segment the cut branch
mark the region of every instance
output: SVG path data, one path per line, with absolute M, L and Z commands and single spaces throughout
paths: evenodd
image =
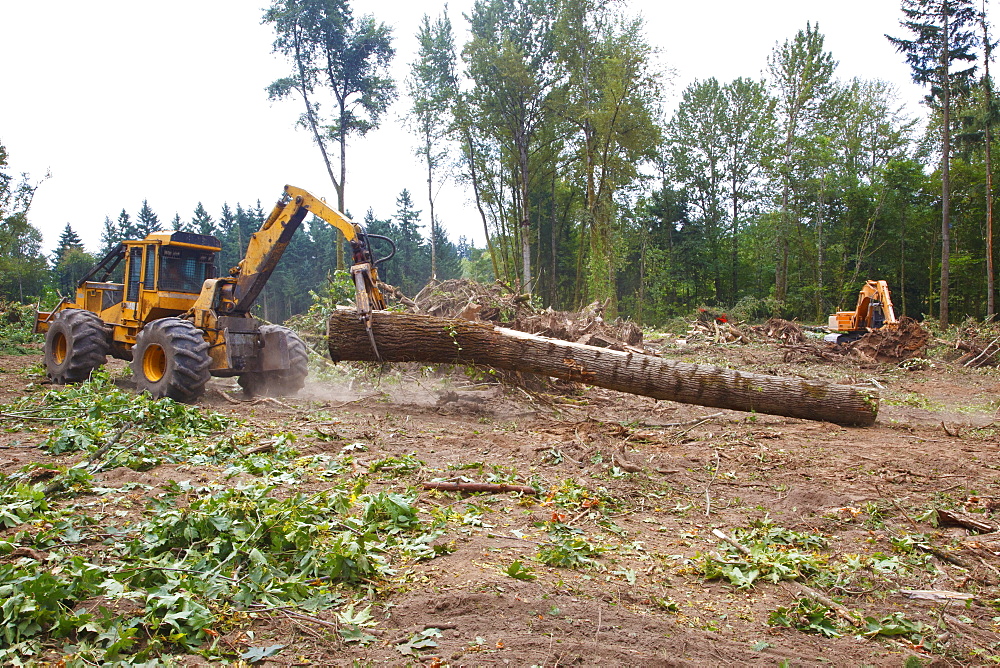
M 424 482 L 422 485 L 424 489 L 444 491 L 454 491 L 476 493 L 518 493 L 536 496 L 537 492 L 533 487 L 527 486 L 490 483 L 462 482 Z
M 844 425 L 868 426 L 874 423 L 878 409 L 878 393 L 871 389 L 809 380 L 753 374 L 714 366 L 678 362 L 631 352 L 622 352 L 533 335 L 477 322 L 436 318 L 423 315 L 377 312 L 372 315 L 373 331 L 383 361 L 472 364 L 546 375 L 653 398 L 707 406 L 831 422 Z M 333 361 L 376 361 L 364 327 L 352 309 L 334 311 L 328 322 L 328 348 Z

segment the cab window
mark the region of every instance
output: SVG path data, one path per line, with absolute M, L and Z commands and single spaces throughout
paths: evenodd
M 136 301 L 139 295 L 142 261 L 142 247 L 132 247 L 129 252 L 128 265 L 127 288 L 127 301 Z
M 200 293 L 204 280 L 215 277 L 214 267 L 215 253 L 201 250 L 184 248 L 160 247 L 160 273 L 159 290 L 190 293 Z

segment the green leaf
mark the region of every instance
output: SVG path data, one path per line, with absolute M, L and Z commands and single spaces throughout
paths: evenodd
M 283 645 L 273 645 L 265 647 L 251 647 L 245 652 L 240 655 L 240 658 L 246 660 L 251 663 L 257 663 L 269 657 L 277 655 L 285 646 Z
M 504 571 L 507 575 L 518 580 L 529 581 L 535 580 L 537 578 L 532 569 L 525 567 L 521 561 L 515 559 Z

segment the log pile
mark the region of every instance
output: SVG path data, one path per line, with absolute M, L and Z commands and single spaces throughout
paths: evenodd
M 741 343 L 747 344 L 751 343 L 750 337 L 739 327 L 734 324 L 725 313 L 717 313 L 705 308 L 699 308 L 697 318 L 691 323 L 690 327 L 683 340 L 678 342 L 684 344 L 704 341 L 714 344 Z
M 604 318 L 605 304 L 595 301 L 580 312 L 555 311 L 551 308 L 540 311 L 532 305 L 530 295 L 520 294 L 499 282 L 486 285 L 463 279 L 453 279 L 441 282 L 431 282 L 412 300 L 402 302 L 412 313 L 444 318 L 454 318 L 492 323 L 506 328 L 552 338 L 621 351 L 651 353 L 643 347 L 642 330 L 633 322 L 619 318 L 609 323 Z
M 979 368 L 987 366 L 997 366 L 1000 362 L 1000 332 L 996 325 L 978 325 L 968 322 L 959 328 L 957 340 L 953 343 L 938 340 L 939 343 L 946 343 L 965 353 L 954 362 L 957 364 L 969 368 Z
M 489 323 L 402 313 L 375 312 L 371 323 L 382 360 L 390 362 L 412 362 L 474 364 L 559 378 L 643 396 L 699 405 L 833 422 L 838 424 L 865 426 L 873 424 L 878 410 L 878 394 L 869 389 L 809 380 L 746 373 L 720 367 L 672 361 L 628 351 L 619 351 L 555 339 L 499 327 Z M 363 326 L 352 309 L 334 311 L 328 322 L 328 349 L 333 361 L 375 361 L 375 356 Z
M 806 341 L 803 329 L 799 324 L 779 318 L 771 318 L 761 326 L 760 331 L 769 338 L 779 340 L 787 344 L 800 344 Z

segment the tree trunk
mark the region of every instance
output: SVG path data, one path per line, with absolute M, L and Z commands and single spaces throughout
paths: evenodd
M 481 218 L 483 224 L 486 243 L 486 247 L 490 255 L 494 275 L 494 279 L 501 279 L 496 254 L 489 230 L 486 213 L 482 205 L 482 201 L 480 195 L 480 188 L 475 163 L 476 158 L 474 146 L 471 134 L 465 126 L 461 129 L 464 134 L 468 149 L 470 175 L 473 189 L 476 206 Z
M 940 277 L 939 318 L 942 329 L 947 329 L 949 321 L 950 203 L 950 88 L 951 84 L 948 67 L 949 63 L 948 14 L 944 10 L 940 63 L 942 74 L 940 83 L 942 90 L 942 154 L 941 158 L 942 188 L 941 260 Z
M 980 18 L 984 37 L 984 67 L 985 71 L 983 81 L 986 93 L 985 136 L 986 200 L 986 222 L 987 318 L 991 319 L 995 314 L 995 275 L 993 263 L 993 198 L 991 146 L 992 135 L 993 93 L 989 70 L 993 46 L 991 42 L 986 16 L 984 0 L 983 11 Z
M 372 315 L 372 328 L 383 361 L 473 364 L 545 375 L 663 400 L 824 421 L 846 425 L 867 426 L 874 423 L 878 408 L 878 394 L 872 390 L 822 382 L 747 373 L 713 366 L 687 363 L 568 342 L 501 328 L 486 323 L 436 318 L 422 315 L 377 312 Z M 352 309 L 334 311 L 328 322 L 328 346 L 332 360 L 375 361 L 375 356 L 364 327 Z
M 426 131 L 425 136 L 425 155 L 427 163 L 427 187 L 429 207 L 430 225 L 431 282 L 437 279 L 436 273 L 437 267 L 436 232 L 436 222 L 434 202 L 433 183 L 433 170 L 432 145 L 430 133 Z

